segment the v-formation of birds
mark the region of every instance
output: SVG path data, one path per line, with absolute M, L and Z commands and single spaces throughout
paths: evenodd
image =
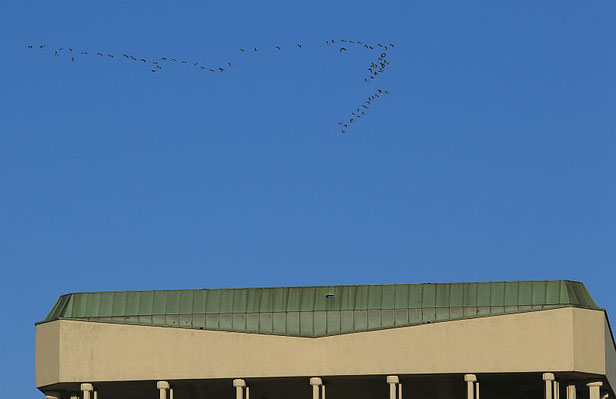
M 150 59 L 125 53 L 115 54 L 99 51 L 91 51 L 66 47 L 61 47 L 49 49 L 43 44 L 37 45 L 27 45 L 28 49 L 36 49 L 49 51 L 54 57 L 66 59 L 73 63 L 78 61 L 81 57 L 90 56 L 108 59 L 124 59 L 128 61 L 144 64 L 148 66 L 151 73 L 156 73 L 162 70 L 165 64 L 175 63 L 193 67 L 205 72 L 220 73 L 230 70 L 235 66 L 231 60 L 219 65 L 205 65 L 197 61 L 190 61 L 169 56 L 163 56 L 158 59 Z M 377 52 L 378 57 L 372 60 L 367 70 L 368 72 L 364 78 L 364 82 L 370 83 L 384 73 L 390 64 L 386 53 L 395 47 L 394 43 L 385 44 L 379 43 L 375 45 L 356 40 L 338 39 L 333 39 L 325 41 L 326 45 L 337 49 L 340 54 L 359 48 Z M 374 103 L 383 96 L 388 95 L 390 91 L 379 88 L 367 97 L 365 101 L 352 111 L 349 117 L 337 123 L 342 134 L 346 133 L 362 119 L 366 117 Z M 239 51 L 242 56 L 251 53 L 260 53 L 261 49 L 254 47 L 252 48 L 240 48 Z M 283 51 L 283 47 L 276 45 L 268 50 Z M 303 43 L 298 43 L 294 46 L 298 51 L 303 48 Z

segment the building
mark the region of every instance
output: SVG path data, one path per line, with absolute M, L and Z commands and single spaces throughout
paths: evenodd
M 596 304 L 582 283 L 570 281 L 524 281 L 512 282 L 377 285 L 77 293 L 61 296 L 43 321 L 36 324 L 36 386 L 50 399 L 223 399 L 285 399 L 289 398 L 338 399 L 414 399 L 493 398 L 598 399 L 613 398 L 616 381 L 616 349 L 606 312 Z

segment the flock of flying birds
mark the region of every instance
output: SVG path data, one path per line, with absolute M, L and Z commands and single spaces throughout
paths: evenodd
M 199 62 L 167 56 L 163 56 L 157 59 L 150 59 L 125 53 L 115 54 L 99 51 L 91 51 L 67 47 L 49 48 L 44 44 L 35 45 L 29 44 L 27 48 L 47 51 L 55 57 L 64 59 L 73 63 L 78 62 L 81 57 L 91 56 L 99 58 L 112 59 L 116 58 L 147 65 L 151 73 L 156 73 L 163 69 L 165 65 L 174 63 L 188 66 L 212 73 L 221 73 L 234 67 L 231 61 L 218 65 L 206 65 Z M 372 59 L 363 82 L 370 83 L 384 73 L 390 64 L 387 57 L 387 52 L 395 47 L 394 43 L 385 44 L 379 43 L 371 44 L 356 40 L 338 39 L 332 39 L 325 42 L 327 46 L 337 48 L 339 53 L 347 52 L 353 49 L 360 48 L 380 53 L 377 58 Z M 389 90 L 379 89 L 374 92 L 344 120 L 339 122 L 340 132 L 344 134 L 352 127 L 356 125 L 360 119 L 366 117 L 373 103 L 381 97 L 389 94 Z M 240 48 L 238 52 L 242 54 L 251 53 L 259 53 L 260 49 L 253 46 L 253 48 Z M 298 43 L 294 46 L 297 50 L 303 48 L 303 43 Z M 281 45 L 276 45 L 271 50 L 282 51 Z

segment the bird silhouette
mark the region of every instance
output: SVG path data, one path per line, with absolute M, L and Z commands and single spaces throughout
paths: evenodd
M 348 50 L 344 47 L 341 47 L 339 50 L 339 52 L 346 51 Z
M 276 49 L 281 50 L 281 47 L 280 46 L 276 46 Z
M 298 43 L 297 46 L 298 48 L 302 48 L 302 44 L 300 43 Z
M 34 47 L 32 45 L 28 45 L 28 49 L 32 49 Z

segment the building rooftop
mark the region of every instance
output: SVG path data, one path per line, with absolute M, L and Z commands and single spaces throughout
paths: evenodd
M 59 298 L 45 319 L 37 324 L 63 319 L 152 326 L 228 331 L 307 337 L 318 337 L 438 322 L 569 307 L 600 309 L 581 282 L 563 280 L 553 281 L 535 281 L 361 285 L 223 289 L 165 290 L 80 293 L 65 294 Z

